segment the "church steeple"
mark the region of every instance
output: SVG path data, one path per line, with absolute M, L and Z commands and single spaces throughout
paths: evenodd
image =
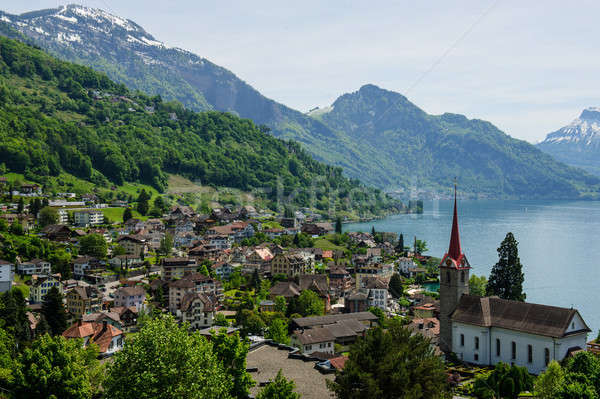
M 453 260 L 458 261 L 462 254 L 460 243 L 460 239 L 458 223 L 457 208 L 457 188 L 455 182 L 454 191 L 454 202 L 453 221 L 452 226 L 450 243 L 449 247 L 448 254 Z
M 469 268 L 470 266 L 461 248 L 457 208 L 457 186 L 455 182 L 454 189 L 454 199 L 453 218 L 450 241 L 449 247 L 448 251 L 443 258 L 440 267 Z

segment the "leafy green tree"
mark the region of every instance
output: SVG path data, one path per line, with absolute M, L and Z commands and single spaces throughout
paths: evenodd
M 217 313 L 214 318 L 213 321 L 213 325 L 218 326 L 228 327 L 230 325 L 229 322 L 223 313 Z
M 324 311 L 324 303 L 314 291 L 310 290 L 304 290 L 300 295 L 297 300 L 297 305 L 296 312 L 301 314 L 302 316 L 323 315 Z
M 17 220 L 14 220 L 10 227 L 10 233 L 20 236 L 24 235 L 25 233 L 25 231 L 22 224 Z
M 275 304 L 275 311 L 278 312 L 282 312 L 280 313 L 286 314 L 287 310 L 287 303 L 285 297 L 281 296 L 276 296 L 274 300 Z
M 107 255 L 108 244 L 103 236 L 99 234 L 89 234 L 80 238 L 79 242 L 80 246 L 80 253 L 82 254 L 91 256 L 99 258 L 105 258 Z
M 565 374 L 559 363 L 553 360 L 548 365 L 545 371 L 537 377 L 534 384 L 536 396 L 541 399 L 554 399 L 559 397 L 564 384 Z
M 349 358 L 343 370 L 337 373 L 333 382 L 328 382 L 329 389 L 340 399 L 415 398 L 445 398 L 448 390 L 443 360 L 436 355 L 429 340 L 420 334 L 413 334 L 396 320 L 390 320 L 386 330 L 379 327 L 369 330 L 364 338 L 359 338 L 350 350 Z
M 228 336 L 225 330 L 216 332 L 212 332 L 211 341 L 213 345 L 213 350 L 221 363 L 223 364 L 225 371 L 230 377 L 233 383 L 232 388 L 230 392 L 233 397 L 242 398 L 248 397 L 250 388 L 256 384 L 246 370 L 246 358 L 250 344 L 241 339 L 238 332 Z
M 243 336 L 250 335 L 262 335 L 265 328 L 265 324 L 263 320 L 251 310 L 247 309 L 240 309 L 236 314 L 236 323 L 240 328 L 241 332 Z
M 117 244 L 113 247 L 112 252 L 113 256 L 125 255 L 126 253 L 126 249 L 122 246 L 119 244 Z
M 61 336 L 52 337 L 48 335 L 43 335 L 32 343 L 31 348 L 26 348 L 19 357 L 20 365 L 15 373 L 14 394 L 16 398 L 39 399 L 55 398 L 76 399 L 83 399 L 92 398 L 95 392 L 89 371 L 96 366 L 98 353 L 97 345 L 93 345 L 83 348 L 81 340 L 75 339 L 68 340 Z
M 526 300 L 526 295 L 523 291 L 524 276 L 518 253 L 518 243 L 511 232 L 509 232 L 498 249 L 499 261 L 493 266 L 485 293 L 489 296 L 496 295 L 504 299 L 522 301 Z
M 128 342 L 124 349 L 113 356 L 114 361 L 108 367 L 107 379 L 103 384 L 106 396 L 113 399 L 192 398 L 228 398 L 232 388 L 232 383 L 209 342 L 197 332 L 189 333 L 187 325 L 179 326 L 172 316 L 162 315 L 145 324 L 134 340 Z
M 426 252 L 429 250 L 427 246 L 427 241 L 415 239 L 415 250 L 417 254 L 421 254 Z
M 486 295 L 487 278 L 484 276 L 478 276 L 474 274 L 469 277 L 469 291 L 471 295 L 484 296 Z
M 174 242 L 173 236 L 169 233 L 165 233 L 164 237 L 160 240 L 160 242 L 158 252 L 164 256 L 168 256 L 171 252 L 173 248 Z
M 72 274 L 71 259 L 71 253 L 62 248 L 58 248 L 55 250 L 50 252 L 47 257 L 52 266 L 52 271 L 55 273 L 60 273 L 63 280 L 70 278 Z
M 341 217 L 337 217 L 336 220 L 335 228 L 335 232 L 338 234 L 342 234 L 342 222 Z
M 377 307 L 371 306 L 368 310 L 376 316 L 377 316 L 379 325 L 380 326 L 385 328 L 387 324 L 386 323 L 386 318 L 385 314 L 383 310 Z
M 0 328 L 0 387 L 6 388 L 12 386 L 15 381 L 15 371 L 19 366 L 17 358 L 17 347 L 15 339 L 4 329 Z
M 27 310 L 25 299 L 22 291 L 16 288 L 14 288 L 9 291 L 0 294 L 0 320 L 4 323 L 1 323 L 4 327 L 18 342 L 23 343 L 28 341 L 31 339 L 32 335 L 28 318 L 26 314 Z
M 294 391 L 295 387 L 295 383 L 291 380 L 288 381 L 283 375 L 281 370 L 279 370 L 274 380 L 265 386 L 257 395 L 257 399 L 300 399 L 300 395 Z
M 275 318 L 270 324 L 267 329 L 265 336 L 265 338 L 271 339 L 275 342 L 290 345 L 290 339 L 288 335 L 288 324 L 285 319 L 279 318 Z
M 123 216 L 123 221 L 124 223 L 133 218 L 133 214 L 131 208 L 127 207 L 124 211 Z
M 147 193 L 145 189 L 142 189 L 137 199 L 137 210 L 141 215 L 145 215 L 148 213 L 149 209 L 149 201 L 151 197 L 149 193 Z
M 67 315 L 63 303 L 63 296 L 57 288 L 58 287 L 52 287 L 45 296 L 42 306 L 41 312 L 49 326 L 52 335 L 58 335 L 67 329 Z
M 394 273 L 390 279 L 389 286 L 389 290 L 392 295 L 394 298 L 398 298 L 402 297 L 404 293 L 404 289 L 402 283 L 402 279 L 398 273 Z
M 485 399 L 500 398 L 517 399 L 520 393 L 524 391 L 530 391 L 533 387 L 534 378 L 528 372 L 526 368 L 514 365 L 510 366 L 505 363 L 499 362 L 490 374 L 477 377 L 474 384 L 474 393 L 480 398 Z
M 44 207 L 39 211 L 39 215 L 38 220 L 41 227 L 45 227 L 49 225 L 57 224 L 59 219 L 58 211 L 54 208 L 50 207 Z

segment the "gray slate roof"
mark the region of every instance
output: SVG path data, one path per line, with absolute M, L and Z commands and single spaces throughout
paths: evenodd
M 486 327 L 497 327 L 532 334 L 559 338 L 565 336 L 572 319 L 579 314 L 577 310 L 573 309 L 501 299 L 497 297 L 481 297 L 469 295 L 463 295 L 451 316 L 452 322 L 458 322 Z M 588 332 L 592 331 L 586 325 L 584 329 L 576 332 Z

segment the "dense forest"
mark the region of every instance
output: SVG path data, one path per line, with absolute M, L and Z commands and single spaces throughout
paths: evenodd
M 43 183 L 46 176 L 54 176 L 66 172 L 101 186 L 119 185 L 127 181 L 146 183 L 162 191 L 167 187 L 167 173 L 178 174 L 205 185 L 226 186 L 249 191 L 259 189 L 273 202 L 279 196 L 292 197 L 295 204 L 326 209 L 333 200 L 340 211 L 351 206 L 365 207 L 357 213 L 370 215 L 402 206 L 377 190 L 362 187 L 358 181 L 344 178 L 341 168 L 328 166 L 314 160 L 295 142 L 276 139 L 268 134 L 268 128 L 255 125 L 252 121 L 221 112 L 195 112 L 185 109 L 180 103 L 163 101 L 159 96 L 150 97 L 142 93 L 129 91 L 126 87 L 89 68 L 58 60 L 38 49 L 11 39 L 0 38 L 0 158 L 10 172 L 25 173 L 25 178 Z

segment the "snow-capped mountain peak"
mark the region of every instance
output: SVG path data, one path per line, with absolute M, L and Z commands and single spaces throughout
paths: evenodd
M 558 130 L 547 135 L 546 139 L 541 144 L 564 144 L 568 143 L 575 144 L 579 146 L 587 146 L 600 147 L 600 107 L 590 107 L 583 110 L 579 117 L 574 120 L 568 125 Z

